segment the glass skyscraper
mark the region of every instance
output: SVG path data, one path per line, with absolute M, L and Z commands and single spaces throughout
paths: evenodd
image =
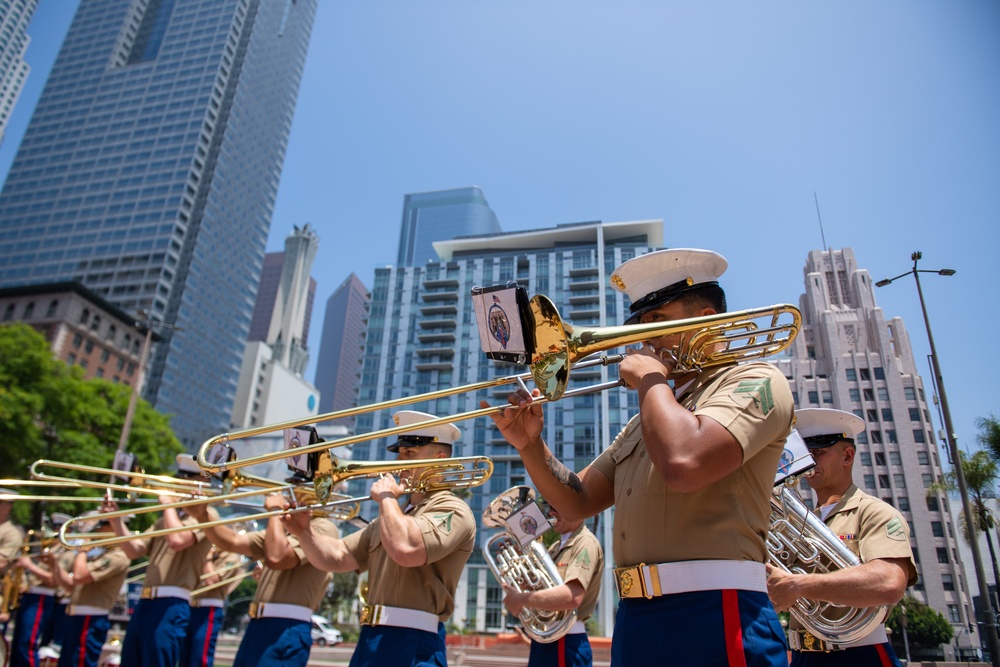
M 441 259 L 419 265 L 378 268 L 374 277 L 358 401 L 360 406 L 521 373 L 525 368 L 489 360 L 481 351 L 471 299 L 471 288 L 517 282 L 527 288 L 529 295 L 544 294 L 555 303 L 564 319 L 577 327 L 621 325 L 629 304 L 627 298 L 610 287 L 608 276 L 619 263 L 662 245 L 663 221 L 652 221 L 568 224 L 546 229 L 445 240 L 435 244 Z M 567 466 L 578 471 L 590 463 L 637 410 L 636 393 L 620 389 L 562 400 L 545 405 L 545 441 Z M 463 432 L 454 456 L 486 455 L 494 459 L 494 475 L 485 485 L 472 489 L 468 501 L 478 521 L 489 501 L 511 486 L 530 482 L 518 456 L 487 418 L 456 423 Z M 500 588 L 476 548 L 460 581 L 453 623 L 479 631 L 498 631 L 506 628 Z M 405 406 L 437 415 L 450 415 L 478 409 L 480 398 L 498 406 L 512 389 L 509 385 Z M 357 416 L 356 432 L 367 433 L 392 426 L 393 408 Z M 386 452 L 386 441 L 355 444 L 354 460 L 383 460 L 394 455 Z M 608 367 L 574 370 L 569 388 L 591 385 L 608 377 Z M 605 632 L 610 633 L 613 604 L 604 596 L 597 616 Z M 480 526 L 476 542 L 480 548 L 492 534 Z M 614 596 L 608 569 L 603 584 L 606 595 Z M 365 481 L 356 482 L 350 494 L 361 494 Z M 595 533 L 603 536 L 605 513 Z
M 190 449 L 228 426 L 287 141 L 316 8 L 316 0 L 150 0 L 146 2 L 82 0 L 24 137 L 0 197 L 0 286 L 75 279 L 127 312 L 147 309 L 152 317 L 179 328 L 161 331 L 165 338 L 152 355 L 144 395 L 162 412 L 172 414 L 175 433 Z
M 397 266 L 417 266 L 439 259 L 432 243 L 465 235 L 499 234 L 501 230 L 497 217 L 487 202 L 481 188 L 474 186 L 410 194 L 405 194 Z
M 20 95 L 30 69 L 24 58 L 30 39 L 26 32 L 37 5 L 37 0 L 1 0 L 0 5 L 0 141 L 2 141 L 12 110 Z

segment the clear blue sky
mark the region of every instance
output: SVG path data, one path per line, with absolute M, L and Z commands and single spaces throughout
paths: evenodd
M 813 194 L 818 196 L 827 246 L 854 248 L 860 265 L 877 279 L 909 270 L 912 250 L 924 251 L 923 268 L 956 268 L 955 277 L 925 276 L 924 288 L 960 445 L 974 446 L 976 417 L 1000 413 L 1000 364 L 992 336 L 1000 324 L 995 303 L 1000 228 L 1000 4 L 992 0 L 954 2 L 777 0 L 760 2 L 635 0 L 527 2 L 320 0 L 268 248 L 278 251 L 293 225 L 312 223 L 322 240 L 313 273 L 320 286 L 310 339 L 315 359 L 325 299 L 352 270 L 370 287 L 375 267 L 394 262 L 404 193 L 478 184 L 508 232 L 579 221 L 663 218 L 668 246 L 708 247 L 727 255 L 731 267 L 724 280 L 733 308 L 799 300 L 806 253 L 823 246 Z M 0 152 L 0 177 L 5 175 L 73 11 L 74 0 L 40 0 L 27 58 L 33 69 Z M 928 384 L 927 340 L 912 277 L 875 294 L 887 317 L 903 317 Z

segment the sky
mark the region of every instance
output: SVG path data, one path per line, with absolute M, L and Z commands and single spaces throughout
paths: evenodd
M 803 268 L 810 249 L 851 247 L 875 280 L 908 272 L 913 250 L 923 251 L 922 269 L 955 268 L 954 277 L 922 274 L 922 284 L 959 445 L 976 448 L 976 418 L 1000 414 L 999 363 L 988 336 L 1000 326 L 996 308 L 985 296 L 996 292 L 1000 226 L 1000 4 L 992 0 L 936 2 L 905 0 L 814 2 L 795 0 L 728 1 L 618 0 L 480 1 L 320 0 L 268 241 L 268 251 L 280 250 L 293 225 L 312 224 L 321 238 L 313 273 L 319 286 L 309 339 L 315 368 L 325 300 L 352 271 L 370 288 L 375 268 L 395 262 L 404 194 L 479 185 L 506 232 L 584 221 L 663 220 L 665 245 L 716 249 L 731 265 L 723 280 L 732 309 L 797 302 L 803 290 Z M 31 73 L 0 149 L 0 179 L 7 171 L 77 3 L 73 0 L 41 0 L 29 32 Z M 875 292 L 886 318 L 903 317 L 926 385 L 930 385 L 929 347 L 914 280 L 909 276 Z

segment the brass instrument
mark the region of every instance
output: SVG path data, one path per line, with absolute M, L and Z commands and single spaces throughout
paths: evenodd
M 151 474 L 142 472 L 128 472 L 107 468 L 44 459 L 40 459 L 31 464 L 30 471 L 33 479 L 78 488 L 90 488 L 105 491 L 119 491 L 131 497 L 138 494 L 165 495 L 181 497 L 208 496 L 220 493 L 220 487 L 210 480 L 195 480 L 176 478 L 171 476 Z M 116 476 L 128 478 L 128 484 L 121 484 L 110 481 L 86 479 L 57 475 L 45 469 L 54 469 L 113 478 Z
M 11 479 L 0 479 L 0 487 L 26 487 L 69 491 L 90 488 L 67 478 L 61 481 L 31 479 L 27 480 Z M 0 501 L 57 502 L 102 502 L 104 498 L 96 496 L 61 496 L 42 494 L 35 495 L 15 494 L 0 494 Z
M 527 486 L 515 486 L 500 494 L 484 511 L 482 517 L 484 526 L 504 528 L 504 532 L 492 536 L 482 548 L 484 559 L 498 581 L 522 592 L 529 592 L 556 587 L 564 583 L 554 562 L 538 539 L 532 539 L 525 545 L 511 529 L 510 520 L 518 515 L 526 507 L 535 506 L 535 492 Z M 577 619 L 577 610 L 548 611 L 524 607 L 517 616 L 522 624 L 521 631 L 532 639 L 541 643 L 549 643 L 557 640 L 569 632 Z M 546 518 L 546 527 L 538 531 L 539 536 L 547 530 L 549 524 Z M 530 523 L 538 520 L 534 517 L 529 517 Z
M 10 615 L 18 608 L 21 596 L 25 588 L 24 577 L 24 568 L 16 563 L 19 558 L 28 555 L 30 547 L 24 544 L 19 548 L 17 556 L 11 560 L 3 577 L 0 593 L 3 597 L 0 601 L 0 615 Z
M 735 363 L 779 353 L 789 346 L 801 327 L 801 314 L 797 308 L 786 304 L 674 321 L 578 330 L 561 319 L 555 307 L 547 297 L 537 294 L 530 302 L 534 348 L 529 361 L 530 373 L 511 376 L 382 402 L 218 435 L 201 444 L 196 459 L 205 473 L 214 474 L 237 468 L 402 434 L 413 426 L 396 426 L 367 433 L 263 454 L 236 461 L 227 461 L 215 448 L 220 446 L 228 449 L 234 440 L 312 424 L 499 386 L 516 384 L 524 388 L 524 379 L 533 378 L 542 395 L 535 402 L 545 402 L 621 386 L 620 381 L 567 392 L 570 368 L 620 362 L 622 355 L 585 359 L 601 351 L 662 336 L 678 336 L 682 342 L 672 352 L 678 371 L 697 370 L 717 365 Z M 422 426 L 446 424 L 497 414 L 504 406 L 494 406 L 425 421 Z
M 770 526 L 766 542 L 769 562 L 776 567 L 793 574 L 812 573 L 826 573 L 859 565 L 861 561 L 822 520 L 807 508 L 792 487 L 800 476 L 809 476 L 812 466 L 784 478 L 780 470 L 771 498 Z M 865 637 L 885 621 L 892 606 L 857 608 L 831 603 L 798 598 L 789 610 L 790 614 L 815 638 L 834 645 L 844 645 Z M 797 432 L 793 431 L 788 439 L 782 461 L 798 461 L 805 457 L 812 459 Z M 790 644 L 798 642 L 789 632 Z M 806 643 L 811 643 L 807 636 Z

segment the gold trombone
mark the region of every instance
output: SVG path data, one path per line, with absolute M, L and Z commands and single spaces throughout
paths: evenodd
M 50 495 L 44 494 L 31 495 L 19 494 L 6 494 L 0 493 L 0 501 L 57 502 L 102 502 L 105 498 L 97 496 Z M 61 481 L 39 480 L 31 479 L 27 480 L 7 479 L 0 479 L 0 487 L 9 487 L 13 486 L 46 489 L 73 490 L 90 488 L 67 478 Z
M 544 295 L 535 295 L 530 301 L 530 322 L 525 322 L 526 336 L 534 341 L 529 361 L 530 372 L 318 415 L 217 435 L 201 445 L 196 458 L 199 466 L 209 475 L 238 468 L 401 434 L 413 426 L 398 426 L 236 460 L 228 460 L 214 448 L 221 446 L 229 450 L 231 441 L 315 423 L 345 418 L 376 411 L 515 383 L 526 390 L 524 381 L 531 377 L 542 394 L 535 402 L 547 402 L 621 386 L 621 380 L 567 391 L 570 369 L 621 362 L 624 354 L 586 359 L 599 352 L 663 336 L 677 336 L 681 341 L 670 353 L 675 361 L 675 369 L 681 372 L 746 361 L 779 353 L 789 347 L 801 328 L 801 313 L 795 306 L 785 304 L 666 322 L 632 325 L 578 329 L 562 320 L 554 304 Z M 447 424 L 496 414 L 506 406 L 491 406 L 422 422 L 421 426 Z M 333 459 L 335 470 L 351 467 L 356 472 L 380 466 L 383 462 L 361 462 L 339 464 Z
M 43 459 L 39 459 L 30 466 L 32 480 L 50 482 L 77 488 L 89 488 L 107 491 L 118 491 L 131 496 L 138 494 L 167 495 L 186 497 L 216 495 L 220 493 L 220 487 L 211 480 L 185 479 L 140 472 L 128 472 L 107 468 Z M 107 481 L 86 479 L 56 475 L 43 470 L 48 468 L 107 477 L 120 477 L 127 478 L 129 483 L 123 484 Z

